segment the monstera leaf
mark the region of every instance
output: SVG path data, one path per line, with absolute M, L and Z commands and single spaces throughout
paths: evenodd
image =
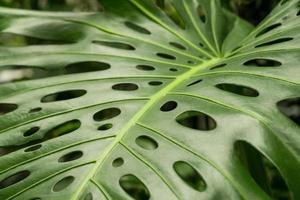
M 238 199 L 256 200 L 279 199 L 300 199 L 300 119 L 299 115 L 300 103 L 300 39 L 299 2 L 295 0 L 282 1 L 258 27 L 254 27 L 222 7 L 219 0 L 103 0 L 104 11 L 100 13 L 51 13 L 0 8 L 1 39 L 0 56 L 1 78 L 0 95 L 0 199 L 33 200 L 65 200 L 69 199 L 96 200 L 105 199 L 166 200 L 183 199 L 187 200 Z M 7 74 L 13 74 L 12 78 L 7 78 Z

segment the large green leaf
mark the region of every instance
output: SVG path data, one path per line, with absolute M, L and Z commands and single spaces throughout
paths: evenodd
M 299 2 L 295 0 L 282 1 L 266 19 L 256 28 L 221 7 L 218 0 L 103 0 L 104 13 L 55 13 L 29 11 L 0 8 L 1 39 L 0 62 L 2 81 L 6 78 L 5 74 L 12 74 L 14 79 L 24 78 L 29 79 L 0 85 L 0 199 L 36 200 L 61 199 L 111 199 L 115 200 L 132 199 L 140 200 L 153 199 L 173 200 L 178 199 L 243 199 L 252 200 L 275 199 L 300 199 L 300 130 L 299 126 L 300 70 L 300 41 Z

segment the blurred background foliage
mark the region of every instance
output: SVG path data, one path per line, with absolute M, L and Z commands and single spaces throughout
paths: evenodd
M 60 11 L 99 11 L 103 9 L 101 5 L 101 0 L 0 0 L 0 6 L 28 9 L 37 10 Z M 222 0 L 222 2 L 225 6 L 239 15 L 250 22 L 255 25 L 259 23 L 272 9 L 280 0 Z
M 12 7 L 17 8 L 36 10 L 58 11 L 99 11 L 102 9 L 101 5 L 98 0 L 0 0 L 0 6 Z

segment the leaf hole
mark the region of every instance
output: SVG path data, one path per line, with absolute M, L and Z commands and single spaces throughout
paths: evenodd
M 160 110 L 164 112 L 168 112 L 173 110 L 177 108 L 178 105 L 177 102 L 173 101 L 169 101 L 165 103 L 161 106 Z
M 0 103 L 0 116 L 1 116 L 14 111 L 18 108 L 18 105 L 9 103 Z
M 66 177 L 65 177 L 56 183 L 53 187 L 53 191 L 55 192 L 59 192 L 65 189 L 74 182 L 75 178 L 72 176 L 68 176 Z
M 275 29 L 281 26 L 283 24 L 279 23 L 277 23 L 272 25 L 268 27 L 267 27 L 257 34 L 255 37 L 258 37 L 271 31 L 274 29 Z
M 274 45 L 287 42 L 293 40 L 293 38 L 289 37 L 285 38 L 282 38 L 278 39 L 268 42 L 255 46 L 255 48 L 263 47 L 267 46 Z
M 164 53 L 157 53 L 156 55 L 164 59 L 172 60 L 176 60 L 176 57 L 172 55 Z
M 40 128 L 38 127 L 33 127 L 31 128 L 25 132 L 24 132 L 23 136 L 26 137 L 28 137 L 34 134 L 40 130 Z
M 125 43 L 120 42 L 116 42 L 102 41 L 95 40 L 91 42 L 98 45 L 100 45 L 108 47 L 120 49 L 125 50 L 131 50 L 131 51 L 135 50 L 135 46 L 134 48 L 132 45 Z
M 131 83 L 118 83 L 120 84 L 116 84 L 112 86 L 113 91 L 114 90 L 125 91 L 133 91 L 138 89 L 139 88 L 137 84 Z
M 59 158 L 58 162 L 68 162 L 76 160 L 82 157 L 83 156 L 83 152 L 81 151 L 73 151 L 75 152 L 71 152 L 67 154 L 66 154 Z
M 179 70 L 175 68 L 170 68 L 169 71 L 173 72 L 177 72 Z
M 113 126 L 113 124 L 109 123 L 102 125 L 98 127 L 98 130 L 103 131 L 105 131 L 111 129 Z
M 194 111 L 192 110 L 190 111 L 186 111 L 182 113 L 176 117 L 176 122 L 185 127 L 203 131 L 207 131 L 215 129 L 217 125 L 216 121 L 210 116 L 204 113 L 198 111 Z
M 187 85 L 187 87 L 189 87 L 197 84 L 203 81 L 204 80 L 201 79 L 197 80 Z
M 144 149 L 149 150 L 154 150 L 158 148 L 158 143 L 152 138 L 148 136 L 142 135 L 144 136 L 141 136 L 137 137 L 135 141 L 137 145 Z
M 59 101 L 63 101 L 73 99 L 78 98 L 85 95 L 88 92 L 85 90 L 65 90 L 67 91 L 63 91 L 47 95 L 43 97 L 42 96 L 41 102 L 43 103 L 47 103 Z
M 94 114 L 93 119 L 96 121 L 102 121 L 114 118 L 121 114 L 121 110 L 118 108 L 113 107 L 111 108 L 104 109 Z
M 35 145 L 28 148 L 23 151 L 25 152 L 30 152 L 35 151 L 41 148 L 43 146 L 40 144 L 36 145 Z
M 181 179 L 184 183 L 185 183 L 190 187 L 197 191 L 202 192 L 205 190 L 206 190 L 206 183 L 202 176 L 200 175 L 196 169 L 186 162 L 182 161 L 178 161 L 173 164 L 173 168 L 176 173 Z
M 69 65 L 68 64 L 65 68 L 68 74 L 80 73 L 93 72 L 98 71 L 102 71 L 110 69 L 111 65 L 107 63 L 96 61 L 88 61 L 86 62 L 81 62 L 73 63 Z
M 291 199 L 290 192 L 286 183 L 283 177 L 280 173 L 276 166 L 266 157 L 258 150 L 253 146 L 247 142 L 243 141 L 236 141 L 235 144 L 235 151 L 238 157 L 243 165 L 249 172 L 251 176 L 260 187 L 268 194 L 274 199 L 287 199 L 285 200 Z
M 120 157 L 118 158 L 117 158 L 112 162 L 112 166 L 118 168 L 116 167 L 121 167 L 124 163 L 124 159 Z
M 79 120 L 75 119 L 63 123 L 55 127 L 46 133 L 43 139 L 43 141 L 46 141 L 54 138 L 59 137 L 66 134 L 73 132 L 79 129 L 81 125 L 81 122 Z
M 163 84 L 163 82 L 159 81 L 150 81 L 148 84 L 152 86 L 158 86 Z
M 153 71 L 156 69 L 152 66 L 148 65 L 137 65 L 136 68 L 143 71 Z
M 297 98 L 290 98 L 282 100 L 277 103 L 277 107 L 282 114 L 283 114 L 294 122 L 300 126 L 300 97 L 295 97 Z
M 242 85 L 231 84 L 227 83 L 220 83 L 222 84 L 217 84 L 215 87 L 224 91 L 225 91 L 239 95 L 243 96 L 252 97 L 257 97 L 259 96 L 259 92 L 256 90 L 250 87 Z
M 26 170 L 25 170 L 18 172 L 6 178 L 1 181 L 0 182 L 0 189 L 3 189 L 15 184 L 16 184 L 22 181 L 27 178 L 30 174 L 30 171 Z
M 43 109 L 40 107 L 36 107 L 38 108 L 34 108 L 30 110 L 29 109 L 29 113 L 36 113 L 41 111 Z
M 199 5 L 197 8 L 197 12 L 200 19 L 203 23 L 206 23 L 207 20 L 206 13 L 202 5 Z
M 181 44 L 176 42 L 170 42 L 169 44 L 174 47 L 181 50 L 187 50 L 187 48 Z
M 151 33 L 150 31 L 145 28 L 140 26 L 141 25 L 138 25 L 129 21 L 126 21 L 124 24 L 129 28 L 139 33 L 150 35 Z
M 148 189 L 142 181 L 135 176 L 131 174 L 127 174 L 129 175 L 125 175 L 120 178 L 119 183 L 122 189 L 130 196 L 134 199 L 137 200 L 149 200 L 150 198 L 150 193 Z
M 260 58 L 258 59 L 253 59 L 248 61 L 243 64 L 243 65 L 247 66 L 262 67 L 278 67 L 282 65 L 282 63 L 278 61 L 271 59 L 264 59 Z

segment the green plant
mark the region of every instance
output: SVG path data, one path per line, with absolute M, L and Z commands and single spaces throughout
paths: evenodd
M 275 199 L 300 199 L 300 156 L 299 113 L 300 97 L 299 36 L 300 32 L 299 13 L 299 2 L 295 0 L 282 1 L 264 21 L 256 28 L 221 7 L 219 0 L 103 0 L 104 13 L 63 13 L 28 11 L 0 8 L 2 41 L 0 60 L 1 72 L 22 75 L 6 79 L 13 82 L 0 85 L 0 199 L 36 200 L 41 199 L 112 199 L 116 200 L 131 199 L 141 200 L 154 199 L 172 200 L 177 199 L 243 199 L 252 200 Z

